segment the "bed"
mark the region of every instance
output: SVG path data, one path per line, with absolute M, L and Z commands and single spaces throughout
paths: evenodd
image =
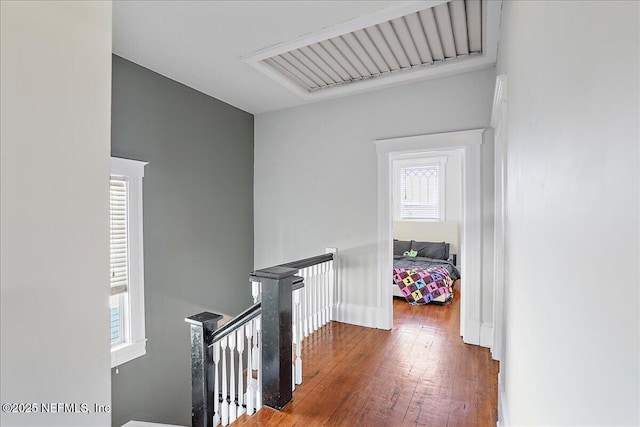
M 413 240 L 394 240 L 393 281 L 393 295 L 404 298 L 412 305 L 426 304 L 432 302 L 443 303 L 453 298 L 452 286 L 454 281 L 460 279 L 460 273 L 456 265 L 456 254 L 450 254 L 450 244 L 443 242 L 421 242 Z

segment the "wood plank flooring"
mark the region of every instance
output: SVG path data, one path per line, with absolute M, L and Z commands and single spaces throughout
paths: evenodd
M 492 360 L 488 349 L 464 344 L 459 335 L 460 300 L 457 282 L 454 302 L 443 306 L 411 306 L 401 299 L 394 299 L 394 330 L 386 331 L 359 327 L 336 322 L 332 322 L 303 342 L 303 384 L 295 389 L 293 401 L 280 412 L 265 407 L 252 417 L 242 416 L 232 426 L 443 426 L 495 426 L 497 418 L 497 383 L 498 363 Z

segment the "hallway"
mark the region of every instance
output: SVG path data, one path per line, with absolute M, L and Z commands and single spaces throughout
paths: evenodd
M 495 426 L 497 417 L 497 383 L 498 363 L 492 360 L 489 349 L 464 344 L 459 336 L 460 285 L 456 282 L 454 303 L 441 306 L 410 306 L 403 300 L 394 298 L 394 331 L 385 331 L 332 322 L 303 343 L 303 384 L 295 389 L 293 401 L 280 413 L 265 407 L 252 417 L 241 416 L 233 425 L 256 426 L 437 426 Z

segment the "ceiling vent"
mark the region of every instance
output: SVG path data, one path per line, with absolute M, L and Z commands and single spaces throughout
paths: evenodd
M 427 1 L 404 3 L 397 7 L 343 24 L 296 40 L 266 49 L 244 58 L 250 64 L 303 97 L 322 97 L 438 75 L 448 72 L 457 72 L 494 63 L 497 45 L 499 17 L 501 2 L 482 0 L 452 0 L 448 1 Z

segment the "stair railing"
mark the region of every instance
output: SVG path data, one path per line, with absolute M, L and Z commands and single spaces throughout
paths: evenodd
M 304 339 L 333 319 L 335 275 L 335 249 L 328 249 L 325 254 L 256 271 L 250 275 L 254 304 L 222 326 L 217 325 L 223 316 L 216 313 L 204 312 L 185 319 L 191 325 L 192 427 L 210 427 L 230 424 L 243 414 L 252 415 L 264 405 L 280 410 L 291 400 L 296 384 L 302 384 L 302 369 L 301 346 Z

